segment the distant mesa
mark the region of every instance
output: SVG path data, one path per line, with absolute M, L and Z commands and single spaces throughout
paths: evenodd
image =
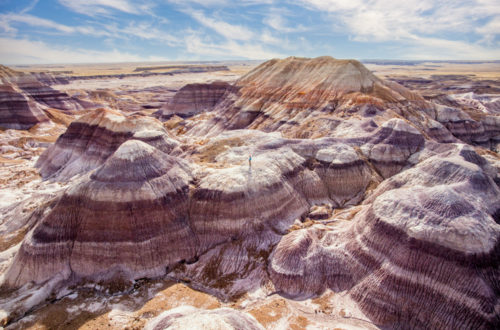
M 167 65 L 165 66 L 157 66 L 137 67 L 133 72 L 141 72 L 160 71 L 172 73 L 172 74 L 177 73 L 193 73 L 202 72 L 223 71 L 227 71 L 230 69 L 224 65 Z
M 64 71 L 54 72 L 58 75 L 51 79 L 46 76 L 41 76 L 40 78 L 45 81 L 54 81 L 58 84 L 65 84 L 70 81 L 77 80 L 102 79 L 119 79 L 137 77 L 146 77 L 183 74 L 198 73 L 222 71 L 229 71 L 228 67 L 224 65 L 172 65 L 168 66 L 162 66 L 140 67 L 136 68 L 132 73 L 93 74 L 89 75 L 70 75 L 71 72 Z

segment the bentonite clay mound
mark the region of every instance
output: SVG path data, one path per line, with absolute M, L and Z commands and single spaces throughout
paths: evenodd
M 226 308 L 221 308 L 214 310 L 200 310 L 196 308 L 188 306 L 182 306 L 163 313 L 152 320 L 145 327 L 146 330 L 181 329 L 193 329 L 200 328 L 209 329 L 260 330 L 264 328 L 251 316 L 245 313 L 240 312 L 234 309 Z
M 385 328 L 496 328 L 500 322 L 499 284 L 500 230 L 500 158 L 496 152 L 498 116 L 468 118 L 463 109 L 436 104 L 399 85 L 379 79 L 358 62 L 325 57 L 314 59 L 291 58 L 269 61 L 257 67 L 217 97 L 202 95 L 203 107 L 189 104 L 197 92 L 187 89 L 179 92 L 178 103 L 185 109 L 201 110 L 183 121 L 190 131 L 177 137 L 167 132 L 160 120 L 140 115 L 127 116 L 103 108 L 76 119 L 36 163 L 43 177 L 66 182 L 70 187 L 53 200 L 53 207 L 40 210 L 5 275 L 2 289 L 15 290 L 27 284 L 42 285 L 54 277 L 67 285 L 83 281 L 108 282 L 166 276 L 228 300 L 247 294 L 280 295 L 283 299 L 300 300 L 318 297 L 329 290 L 351 301 L 375 325 Z M 260 328 L 259 324 L 243 312 L 221 309 L 210 311 L 182 308 L 160 315 L 148 324 L 148 328 L 195 327 L 200 324 L 231 328 Z M 464 121 L 468 124 L 460 127 L 449 124 Z
M 350 223 L 340 223 L 334 227 L 319 225 L 286 234 L 274 250 L 269 267 L 271 277 L 278 290 L 292 296 L 305 296 L 318 294 L 329 288 L 336 290 L 348 290 L 364 312 L 378 325 L 405 327 L 492 328 L 500 321 L 498 311 L 498 266 L 500 226 L 492 217 L 500 207 L 500 189 L 488 174 L 490 170 L 484 160 L 468 147 L 459 145 L 456 150 L 432 157 L 413 168 L 393 177 L 379 186 L 370 204 L 366 204 Z
M 315 203 L 330 203 L 336 207 L 353 205 L 363 199 L 366 188 L 378 174 L 361 150 L 373 150 L 372 141 L 382 140 L 389 144 L 383 163 L 387 171 L 397 171 L 406 159 L 421 147 L 422 137 L 402 120 L 395 119 L 371 133 L 371 137 L 358 151 L 344 141 L 268 139 L 266 134 L 249 131 L 223 135 L 192 155 L 199 157 L 218 144 L 228 143 L 237 136 L 244 138 L 253 148 L 236 154 L 230 149 L 217 155 L 226 166 L 218 168 L 204 168 L 193 163 L 193 174 L 180 175 L 176 167 L 187 168 L 186 161 L 166 154 L 171 150 L 163 144 L 153 146 L 139 140 L 145 136 L 162 137 L 161 125 L 153 132 L 141 130 L 155 128 L 156 119 L 144 117 L 123 117 L 106 110 L 99 110 L 71 124 L 67 131 L 41 158 L 42 165 L 47 161 L 49 165 L 68 154 L 76 158 L 61 165 L 62 170 L 53 171 L 58 179 L 68 178 L 69 173 L 85 173 L 97 167 L 61 197 L 56 206 L 35 228 L 28 236 L 7 276 L 9 285 L 18 286 L 30 281 L 41 282 L 59 273 L 65 278 L 85 278 L 120 277 L 131 279 L 147 276 L 159 276 L 181 260 L 193 260 L 211 248 L 224 242 L 243 239 L 267 246 L 276 243 L 289 226 Z M 142 237 L 142 231 L 153 231 L 157 234 L 164 233 L 160 240 L 166 245 L 160 248 L 150 236 Z M 139 248 L 146 254 L 130 257 L 126 246 L 132 244 L 131 249 Z M 254 155 L 251 167 L 245 161 L 250 150 Z M 402 143 L 411 138 L 414 142 L 409 149 Z M 167 253 L 153 258 L 158 247 Z M 169 246 L 176 246 L 183 241 L 183 252 Z M 74 127 L 78 125 L 85 127 L 75 135 Z M 110 257 L 100 252 L 106 246 Z M 39 264 L 47 257 L 53 262 Z
M 133 138 L 143 141 L 156 147 L 165 152 L 170 153 L 179 143 L 171 139 L 160 122 L 152 118 L 138 115 L 126 117 L 118 112 L 106 109 L 98 109 L 83 116 L 71 123 L 66 132 L 57 139 L 56 143 L 47 149 L 40 157 L 36 164 L 42 177 L 64 180 L 96 168 L 100 165 L 126 140 Z
M 346 134 L 345 125 L 361 118 L 371 118 L 379 124 L 395 116 L 406 119 L 430 137 L 443 143 L 462 141 L 495 150 L 500 142 L 500 116 L 480 108 L 462 106 L 456 102 L 451 106 L 427 101 L 420 95 L 394 82 L 386 81 L 377 77 L 359 62 L 352 60 L 339 60 L 328 57 L 322 57 L 311 59 L 291 57 L 281 60 L 273 60 L 265 62 L 241 78 L 223 94 L 208 116 L 194 117 L 188 128 L 190 134 L 197 136 L 218 134 L 224 130 L 247 128 L 262 130 L 268 132 L 279 131 L 288 137 L 309 138 Z M 195 108 L 194 97 L 191 105 L 185 104 L 189 98 L 181 97 L 181 92 L 180 96 L 184 108 Z
M 22 91 L 41 104 L 51 108 L 62 110 L 67 110 L 76 111 L 95 106 L 93 104 L 74 97 L 70 97 L 67 93 L 56 90 L 39 80 L 40 76 L 34 75 L 23 75 L 10 80 L 11 82 L 16 84 Z
M 32 99 L 31 99 L 18 87 L 16 85 L 4 83 L 0 85 L 0 127 L 16 129 L 28 129 L 39 123 L 48 121 L 49 119 L 45 114 L 42 106 Z
M 88 178 L 67 190 L 53 209 L 26 238 L 7 277 L 13 285 L 20 284 L 33 280 L 40 282 L 59 274 L 66 278 L 73 276 L 80 278 L 106 278 L 122 273 L 124 278 L 134 277 L 157 276 L 165 272 L 165 267 L 195 254 L 196 241 L 186 220 L 188 185 L 191 178 L 189 166 L 182 160 L 168 155 L 142 141 L 130 140 L 121 145 L 111 157 Z
M 199 83 L 186 85 L 177 92 L 171 101 L 164 106 L 159 111 L 154 114 L 159 120 L 166 120 L 175 115 L 182 117 L 187 117 L 206 111 L 212 110 L 222 97 L 232 86 L 226 82 L 214 82 L 209 84 L 203 84 Z
M 383 109 L 384 104 L 406 101 L 424 102 L 420 96 L 395 83 L 383 81 L 375 76 L 358 61 L 350 60 L 337 60 L 330 57 L 321 57 L 313 59 L 291 57 L 283 60 L 272 60 L 262 64 L 238 80 L 232 90 L 224 95 L 215 108 L 217 115 L 213 120 L 194 126 L 194 134 L 216 133 L 226 129 L 250 128 L 268 131 L 280 131 L 292 137 L 308 137 L 307 134 L 324 135 L 335 126 L 334 118 L 343 114 L 347 110 L 375 113 Z
M 45 83 L 52 77 L 48 74 L 26 74 L 16 71 L 4 66 L 0 66 L 0 127 L 16 129 L 28 129 L 41 122 L 49 121 L 49 117 L 44 113 L 44 109 L 51 108 L 62 110 L 81 110 L 85 108 L 92 108 L 94 105 L 69 96 L 68 94 L 53 89 Z
M 0 77 L 5 78 L 9 78 L 19 76 L 23 74 L 19 71 L 14 70 L 7 66 L 1 65 L 0 66 Z

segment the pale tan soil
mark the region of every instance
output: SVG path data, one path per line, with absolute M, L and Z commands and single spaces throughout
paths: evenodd
M 188 305 L 205 309 L 213 309 L 221 306 L 217 299 L 207 294 L 192 289 L 182 284 L 166 281 L 152 281 L 141 286 L 131 294 L 105 298 L 96 292 L 79 290 L 77 298 L 69 297 L 48 305 L 38 310 L 36 319 L 18 322 L 17 326 L 26 329 L 121 329 L 125 327 L 132 329 L 141 329 L 148 320 L 167 310 L 184 305 Z M 76 305 L 80 308 L 76 311 L 72 311 Z
M 20 188 L 26 184 L 40 178 L 37 170 L 33 167 L 34 159 L 42 153 L 45 149 L 42 145 L 55 142 L 57 138 L 66 128 L 67 124 L 75 118 L 61 113 L 60 111 L 49 109 L 46 113 L 50 113 L 58 124 L 51 124 L 43 123 L 35 126 L 28 131 L 16 130 L 5 130 L 0 133 L 0 147 L 9 148 L 0 155 L 0 189 L 3 189 L 15 187 Z
M 500 79 L 500 63 L 481 63 L 467 64 L 445 63 L 430 63 L 430 62 L 417 65 L 392 65 L 366 64 L 365 66 L 377 75 L 381 77 L 407 76 L 416 77 L 429 77 L 433 75 L 470 75 L 477 79 Z
M 260 306 L 250 309 L 249 313 L 252 315 L 265 327 L 269 326 L 278 321 L 284 317 L 288 314 L 288 306 L 286 300 L 282 298 L 275 298 L 271 300 Z
M 417 65 L 396 65 L 366 64 L 364 65 L 381 77 L 389 76 L 406 75 L 422 77 L 433 75 L 451 74 L 470 75 L 483 79 L 498 79 L 500 76 L 500 63 L 476 63 L 466 64 L 425 62 Z M 94 64 L 40 65 L 29 66 L 13 67 L 15 70 L 24 72 L 67 71 L 73 73 L 66 73 L 71 76 L 110 75 L 126 74 L 133 73 L 137 67 L 151 67 L 165 65 L 179 65 L 186 64 L 199 65 L 201 64 L 176 62 L 163 62 L 161 63 L 128 63 Z M 250 60 L 249 62 L 222 62 L 206 64 L 207 65 L 225 65 L 229 66 L 231 72 L 238 75 L 244 74 L 260 63 Z M 160 72 L 163 70 L 155 70 L 151 72 Z M 221 70 L 221 75 L 226 74 Z
M 91 79 L 84 79 L 72 80 L 68 84 L 51 86 L 52 87 L 84 100 L 94 103 L 98 106 L 102 106 L 127 112 L 134 112 L 151 110 L 151 112 L 157 111 L 171 99 L 177 90 L 189 83 L 203 83 L 215 81 L 223 81 L 232 82 L 236 80 L 243 74 L 252 68 L 251 66 L 236 66 L 234 67 L 229 67 L 230 71 L 220 71 L 196 73 L 184 73 L 172 75 L 164 75 L 137 77 L 110 78 L 110 77 Z M 119 70 L 111 72 L 105 71 L 100 74 L 118 74 Z M 89 75 L 95 74 L 95 68 L 89 67 Z M 131 66 L 130 71 L 136 68 Z
M 104 75 L 136 74 L 143 72 L 152 72 L 154 73 L 169 72 L 176 69 L 168 69 L 170 68 L 151 70 L 138 72 L 133 70 L 139 68 L 165 66 L 165 67 L 172 66 L 186 65 L 197 66 L 214 66 L 225 65 L 229 67 L 232 72 L 240 75 L 246 73 L 260 63 L 258 62 L 251 61 L 247 62 L 219 62 L 215 63 L 199 64 L 191 62 L 162 62 L 156 63 L 150 62 L 142 63 L 138 62 L 130 63 L 110 63 L 106 64 L 102 63 L 86 64 L 45 65 L 40 65 L 13 67 L 18 71 L 29 73 L 30 72 L 52 72 L 57 74 L 60 73 L 65 75 L 83 77 L 87 76 Z M 220 72 L 224 75 L 224 70 Z
M 304 329 L 309 325 L 321 329 L 358 327 L 368 329 L 376 328 L 357 311 L 355 305 L 349 300 L 329 291 L 316 299 L 301 301 L 294 301 L 279 296 L 265 297 L 255 300 L 244 297 L 235 302 L 224 303 L 209 295 L 192 289 L 183 284 L 166 281 L 156 280 L 145 283 L 129 294 L 112 297 L 106 297 L 94 291 L 79 289 L 78 296 L 74 294 L 45 306 L 36 311 L 36 317 L 29 316 L 7 328 L 14 329 L 141 329 L 150 320 L 164 311 L 177 307 L 187 305 L 204 309 L 213 309 L 221 307 L 230 307 L 250 314 L 267 329 L 287 328 L 292 329 Z

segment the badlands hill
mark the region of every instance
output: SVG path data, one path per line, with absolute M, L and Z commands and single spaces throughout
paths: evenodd
M 5 78 L 9 78 L 18 76 L 22 75 L 22 73 L 18 71 L 12 69 L 6 66 L 2 65 L 0 65 L 0 77 Z
M 67 94 L 53 89 L 46 83 L 56 79 L 49 74 L 27 74 L 13 70 L 5 66 L 0 66 L 0 127 L 16 129 L 28 129 L 39 123 L 49 121 L 49 115 L 45 112 L 49 109 L 56 109 L 66 111 L 80 110 L 94 107 L 92 104 L 82 101 Z
M 11 301 L 2 306 L 15 318 L 27 308 L 22 299 L 27 287 L 44 289 L 45 295 L 95 282 L 104 287 L 123 282 L 126 289 L 146 278 L 175 279 L 229 302 L 261 292 L 264 300 L 276 295 L 293 302 L 320 297 L 329 291 L 352 303 L 369 323 L 381 328 L 496 328 L 500 322 L 500 197 L 499 116 L 425 100 L 420 94 L 395 83 L 379 79 L 357 61 L 329 58 L 292 58 L 265 62 L 232 84 L 194 84 L 181 89 L 165 109 L 164 123 L 144 114 L 125 115 L 115 110 L 100 109 L 84 115 L 71 123 L 63 135 L 41 155 L 36 165 L 46 182 L 61 182 L 68 186 L 36 209 L 27 220 L 21 216 L 7 221 L 26 221 L 26 234 L 3 276 L 2 288 Z M 207 318 L 231 328 L 257 329 L 262 326 L 244 311 L 218 309 L 210 311 L 182 308 L 161 314 L 147 324 L 154 330 L 172 325 L 187 327 Z
M 154 114 L 158 118 L 162 120 L 167 120 L 175 115 L 183 117 L 188 117 L 208 110 L 212 110 L 214 106 L 218 103 L 227 90 L 231 89 L 231 85 L 225 82 L 220 82 L 216 81 L 209 84 L 188 84 L 181 88 L 175 95 L 172 100 Z
M 235 92 L 226 94 L 216 107 L 218 117 L 228 118 L 224 123 L 219 123 L 217 117 L 207 124 L 204 130 L 212 133 L 227 129 L 251 128 L 266 131 L 280 131 L 291 137 L 302 137 L 326 135 L 336 126 L 335 117 L 349 117 L 359 112 L 375 113 L 381 110 L 384 105 L 411 100 L 424 101 L 420 96 L 397 84 L 384 81 L 376 77 L 360 63 L 354 60 L 337 60 L 330 57 L 322 57 L 311 59 L 291 57 L 283 60 L 272 60 L 264 63 L 241 78 L 235 84 Z
M 343 136 L 350 127 L 361 126 L 370 127 L 377 126 L 394 117 L 403 118 L 411 123 L 425 135 L 439 142 L 452 142 L 458 139 L 466 143 L 483 146 L 496 151 L 500 138 L 500 119 L 496 112 L 487 108 L 474 108 L 467 105 L 461 106 L 456 103 L 429 102 L 420 95 L 394 82 L 383 80 L 375 76 L 360 63 L 353 60 L 337 60 L 330 57 L 321 57 L 313 59 L 291 57 L 283 60 L 272 60 L 264 63 L 241 78 L 225 93 L 214 106 L 205 108 L 211 112 L 196 116 L 182 124 L 193 135 L 216 135 L 228 129 L 256 129 L 268 132 L 280 132 L 289 138 L 315 138 L 327 136 Z M 196 113 L 194 103 L 199 101 L 192 98 L 192 113 Z M 184 97 L 183 108 L 190 108 Z M 161 120 L 166 120 L 171 117 L 165 116 Z

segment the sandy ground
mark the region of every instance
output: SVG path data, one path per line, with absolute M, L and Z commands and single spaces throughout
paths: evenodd
M 132 112 L 145 110 L 151 112 L 158 110 L 167 103 L 180 88 L 189 83 L 209 83 L 215 81 L 233 82 L 255 66 L 258 62 L 238 63 L 216 63 L 210 65 L 226 65 L 230 70 L 195 73 L 183 73 L 171 75 L 137 76 L 128 76 L 116 78 L 111 77 L 71 80 L 69 84 L 53 85 L 53 88 L 102 106 L 126 112 Z M 83 77 L 87 75 L 114 75 L 135 73 L 133 71 L 140 63 L 133 64 L 95 65 L 86 66 L 52 67 L 22 67 L 23 71 L 27 72 L 47 69 L 72 72 L 69 76 Z
M 299 301 L 288 300 L 279 296 L 268 297 L 257 292 L 250 293 L 236 301 L 230 302 L 222 302 L 210 295 L 192 289 L 184 284 L 160 280 L 143 282 L 129 294 L 113 296 L 103 296 L 91 287 L 85 287 L 68 294 L 63 298 L 40 308 L 33 314 L 25 317 L 8 328 L 39 329 L 140 329 L 150 320 L 164 311 L 181 306 L 191 306 L 204 309 L 213 309 L 221 307 L 228 307 L 251 314 L 260 324 L 269 329 L 377 329 L 364 315 L 358 311 L 355 304 L 345 294 L 328 291 L 318 298 Z
M 381 77 L 389 77 L 406 76 L 427 78 L 433 75 L 470 75 L 477 79 L 500 79 L 500 62 L 490 63 L 484 63 L 480 62 L 471 64 L 443 63 L 427 62 L 416 65 L 391 65 L 369 64 L 364 65 L 377 75 Z
M 241 68 L 236 71 L 220 71 L 197 73 L 188 73 L 171 75 L 167 75 L 140 77 L 127 77 L 120 79 L 107 78 L 101 79 L 84 79 L 71 81 L 69 85 L 54 85 L 53 88 L 64 91 L 81 89 L 84 90 L 109 89 L 126 89 L 130 90 L 139 89 L 143 89 L 160 86 L 172 89 L 178 89 L 188 83 L 202 83 L 220 80 L 221 81 L 235 81 L 240 75 Z
M 152 62 L 114 63 L 77 64 L 53 65 L 11 66 L 16 70 L 28 73 L 31 72 L 49 72 L 65 74 L 65 75 L 81 77 L 96 75 L 112 75 L 138 73 L 134 71 L 136 68 L 174 66 L 182 65 L 211 66 L 225 65 L 229 67 L 231 71 L 241 74 L 246 72 L 256 65 L 262 62 L 260 61 L 230 61 L 228 62 Z M 162 69 L 160 70 L 153 70 L 150 72 L 168 72 L 170 69 Z

